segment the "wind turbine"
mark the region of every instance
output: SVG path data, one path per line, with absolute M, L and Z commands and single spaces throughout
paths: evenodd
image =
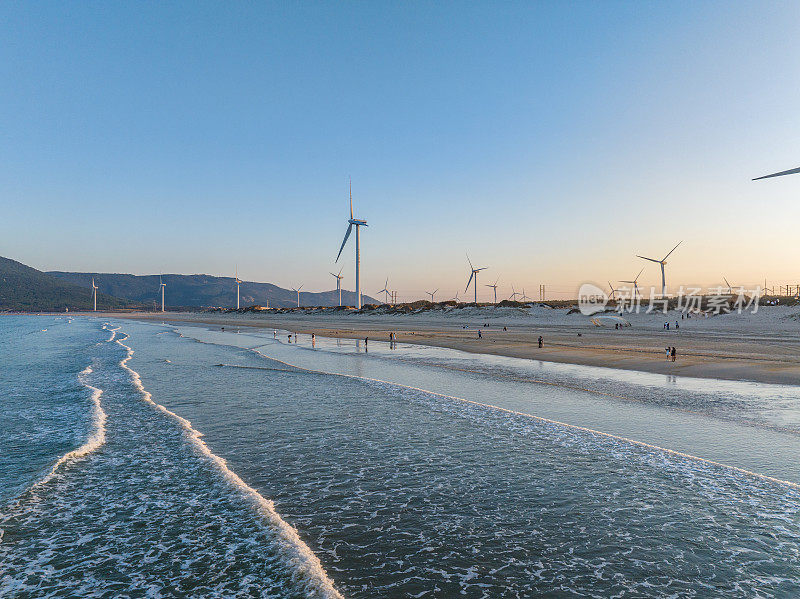
M 163 283 L 162 277 L 160 274 L 160 280 L 161 302 L 162 305 L 161 308 L 162 313 L 165 312 L 165 289 L 166 285 L 167 284 Z
M 92 279 L 92 285 L 93 307 L 93 311 L 97 311 L 97 291 L 98 287 L 95 285 L 95 281 L 93 277 Z
M 493 288 L 494 294 L 494 304 L 497 304 L 497 286 L 498 288 L 497 282 L 499 281 L 499 277 L 495 282 L 494 284 L 489 284 L 485 286 L 492 288 Z
M 610 281 L 608 281 L 608 282 L 610 289 L 610 299 L 613 300 L 615 299 L 615 295 L 618 290 L 614 288 Z
M 460 300 L 458 296 L 458 292 L 456 291 L 454 298 L 451 299 L 451 301 L 454 301 L 457 305 L 460 301 Z
M 667 289 L 665 279 L 665 270 L 666 260 L 677 248 L 682 242 L 681 240 L 662 260 L 657 260 L 652 258 L 648 258 L 637 254 L 637 257 L 659 264 L 661 268 L 662 280 L 662 296 L 666 296 Z
M 638 279 L 641 275 L 644 269 L 645 268 L 642 268 L 634 280 L 623 281 L 619 281 L 627 284 L 633 284 L 634 286 L 634 299 L 638 293 L 640 298 L 641 297 L 641 293 L 639 290 L 637 280 L 638 282 Z
M 350 217 L 348 221 L 349 224 L 337 257 L 336 262 L 337 262 L 343 250 L 354 225 L 356 230 L 355 237 L 355 255 L 356 253 L 355 268 L 356 298 L 356 308 L 361 309 L 362 304 L 360 280 L 360 226 L 368 226 L 366 221 L 353 218 L 352 193 L 352 186 L 350 183 Z
M 303 285 L 300 285 L 297 289 L 293 288 L 291 289 L 297 293 L 297 306 L 299 309 L 300 305 L 300 290 L 302 289 Z
M 342 296 L 341 283 L 342 277 L 341 273 L 344 267 L 341 268 L 339 274 L 329 273 L 336 278 L 337 291 L 339 296 L 339 306 L 342 307 Z
M 237 300 L 236 307 L 238 311 L 240 308 L 240 285 L 242 281 L 238 279 L 238 265 L 236 268 L 235 280 L 237 289 Z
M 523 303 L 531 299 L 531 298 L 526 295 L 525 292 L 524 287 L 521 296 L 521 300 Z
M 752 179 L 753 181 L 758 180 L 775 177 L 787 175 L 800 173 L 800 167 L 788 170 L 767 175 L 759 177 Z
M 387 278 L 383 289 L 377 292 L 378 293 L 385 293 L 385 304 L 389 304 L 389 293 L 390 293 L 388 289 L 388 278 Z
M 432 292 L 426 292 L 428 291 L 424 292 L 429 295 L 431 299 L 430 298 L 431 303 L 434 303 L 434 296 L 437 291 L 438 293 L 438 288 Z
M 485 267 L 475 269 L 471 262 L 467 254 L 467 256 L 471 271 L 471 274 L 465 289 L 465 293 L 467 292 L 470 284 L 474 279 L 474 301 L 477 305 L 477 273 L 487 268 Z
M 512 293 L 509 298 L 510 299 L 513 301 L 516 301 L 516 296 L 520 294 L 519 293 L 515 291 L 513 284 L 512 285 Z
M 728 295 L 732 295 L 732 287 L 731 285 L 725 277 L 723 275 L 723 278 L 725 282 L 728 286 Z

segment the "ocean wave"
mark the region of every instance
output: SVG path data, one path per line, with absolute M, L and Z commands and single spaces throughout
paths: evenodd
M 57 460 L 47 474 L 28 489 L 28 493 L 33 492 L 45 485 L 54 477 L 63 464 L 83 458 L 92 453 L 106 443 L 106 425 L 107 416 L 101 405 L 102 390 L 88 383 L 88 377 L 93 371 L 92 366 L 88 366 L 78 374 L 78 381 L 86 388 L 91 391 L 92 413 L 92 430 L 85 442 L 79 447 L 66 453 Z
M 380 385 L 386 388 L 392 388 L 425 394 L 427 397 L 454 402 L 459 402 L 459 405 L 514 417 L 518 417 L 557 426 L 566 429 L 605 438 L 669 455 L 724 469 L 733 472 L 784 486 L 794 490 L 800 490 L 800 484 L 752 471 L 746 469 L 641 441 L 585 427 L 492 405 L 403 384 L 369 377 L 340 373 L 333 373 L 297 366 L 283 360 L 268 356 L 254 348 L 249 350 L 267 359 L 298 370 L 316 374 L 341 377 L 362 381 L 366 383 Z
M 182 427 L 195 448 L 215 466 L 227 481 L 251 499 L 258 511 L 268 523 L 267 530 L 276 535 L 279 552 L 292 574 L 292 581 L 302 588 L 308 597 L 321 597 L 333 599 L 342 599 L 342 595 L 337 591 L 318 558 L 299 536 L 298 531 L 282 518 L 275 509 L 272 501 L 265 498 L 255 489 L 246 484 L 239 476 L 228 467 L 226 461 L 212 452 L 208 446 L 202 439 L 202 433 L 193 428 L 190 421 L 154 401 L 151 393 L 144 388 L 140 375 L 128 365 L 135 352 L 131 347 L 121 341 L 128 339 L 128 334 L 114 341 L 126 350 L 126 356 L 120 362 L 120 366 L 129 373 L 132 383 L 145 401 L 161 412 L 176 420 Z

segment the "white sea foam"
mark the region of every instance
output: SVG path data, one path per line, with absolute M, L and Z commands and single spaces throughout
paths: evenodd
M 226 480 L 248 496 L 254 503 L 259 512 L 267 521 L 269 530 L 277 536 L 278 550 L 289 566 L 293 581 L 302 587 L 308 597 L 322 597 L 334 599 L 343 599 L 341 594 L 335 589 L 333 582 L 328 576 L 318 558 L 299 536 L 297 530 L 280 517 L 275 509 L 272 501 L 265 498 L 255 489 L 246 484 L 239 476 L 228 467 L 226 461 L 212 452 L 206 443 L 201 439 L 202 433 L 193 428 L 190 421 L 154 401 L 151 393 L 144 388 L 140 375 L 127 364 L 134 355 L 134 350 L 117 338 L 116 343 L 126 349 L 126 356 L 119 365 L 128 372 L 134 385 L 144 400 L 156 409 L 173 418 L 182 426 L 188 437 L 198 450 L 217 467 Z
M 32 486 L 29 491 L 34 491 L 51 480 L 63 464 L 85 457 L 104 445 L 106 440 L 106 430 L 105 425 L 107 416 L 101 405 L 102 390 L 89 384 L 86 379 L 94 371 L 90 365 L 78 374 L 78 381 L 85 387 L 91 391 L 92 411 L 92 431 L 84 444 L 60 457 L 55 463 L 47 475 Z
M 431 397 L 458 402 L 485 410 L 531 419 L 536 421 L 558 426 L 573 430 L 600 436 L 651 450 L 721 468 L 751 477 L 779 484 L 800 491 L 800 484 L 755 472 L 746 469 L 671 449 L 613 434 L 509 409 L 432 391 L 425 389 L 369 377 L 340 373 L 333 373 L 297 366 L 283 360 L 268 356 L 255 349 L 250 349 L 255 353 L 265 358 L 298 370 L 323 375 L 336 376 L 423 393 Z

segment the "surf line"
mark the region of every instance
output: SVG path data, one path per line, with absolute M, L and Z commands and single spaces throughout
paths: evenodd
M 343 599 L 342 595 L 335 589 L 333 582 L 328 576 L 316 554 L 299 537 L 298 531 L 282 518 L 275 509 L 273 502 L 265 498 L 255 489 L 247 484 L 232 470 L 227 466 L 226 460 L 214 454 L 202 438 L 202 433 L 193 428 L 190 421 L 153 400 L 152 394 L 144 388 L 140 375 L 128 365 L 134 354 L 134 350 L 117 338 L 116 343 L 126 350 L 126 357 L 119 362 L 120 366 L 129 373 L 131 380 L 145 402 L 151 404 L 153 408 L 175 419 L 182 427 L 192 443 L 220 472 L 230 483 L 249 496 L 254 502 L 259 512 L 272 526 L 268 529 L 279 538 L 278 548 L 293 572 L 292 581 L 302 586 L 309 597 L 323 597 L 327 599 Z
M 751 477 L 785 486 L 795 490 L 800 490 L 800 483 L 788 481 L 735 466 L 637 440 L 589 428 L 493 405 L 479 402 L 403 384 L 374 378 L 348 374 L 328 372 L 297 366 L 283 360 L 268 356 L 257 350 L 250 350 L 262 357 L 302 371 L 322 375 L 335 376 L 390 386 L 422 393 L 452 401 L 461 402 L 487 410 L 525 418 L 607 438 L 641 447 L 728 470 Z
M 59 469 L 63 464 L 83 458 L 92 453 L 105 444 L 106 440 L 106 426 L 107 414 L 103 409 L 100 401 L 103 391 L 89 384 L 87 378 L 93 371 L 92 366 L 88 366 L 78 374 L 78 380 L 83 386 L 91 391 L 93 429 L 84 444 L 77 448 L 68 452 L 59 458 L 45 477 L 35 483 L 28 489 L 27 493 L 33 492 L 50 481 L 56 474 Z

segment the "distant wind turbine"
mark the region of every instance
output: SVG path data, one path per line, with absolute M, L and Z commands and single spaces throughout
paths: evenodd
M 242 282 L 238 277 L 238 265 L 237 265 L 235 273 L 235 279 L 237 291 L 236 304 L 237 311 L 238 310 L 240 309 L 240 285 Z
M 355 238 L 355 255 L 356 253 L 355 270 L 356 298 L 356 308 L 361 309 L 362 304 L 360 280 L 360 226 L 368 226 L 366 221 L 353 218 L 352 191 L 352 186 L 350 183 L 350 217 L 348 221 L 349 224 L 341 246 L 336 261 L 337 262 L 343 250 L 354 225 L 356 229 Z
M 792 174 L 796 174 L 800 173 L 800 167 L 788 170 L 767 175 L 759 177 L 752 179 L 753 181 L 758 180 L 775 177 L 787 175 Z
M 723 275 L 723 278 L 725 282 L 728 286 L 728 295 L 732 295 L 732 287 L 731 285 L 725 277 Z
M 472 265 L 471 261 L 467 254 L 467 256 L 471 271 L 471 274 L 465 289 L 465 293 L 467 292 L 470 284 L 474 280 L 474 301 L 477 305 L 477 273 L 481 271 L 486 269 L 486 267 L 478 268 L 477 269 Z
M 523 303 L 531 299 L 532 298 L 528 297 L 525 293 L 524 286 L 523 289 L 521 296 L 521 300 Z
M 667 291 L 667 288 L 665 280 L 665 265 L 667 264 L 666 260 L 677 248 L 682 242 L 681 240 L 663 259 L 659 260 L 638 255 L 636 256 L 643 259 L 659 264 L 661 269 L 662 279 L 662 295 L 665 296 Z
M 458 292 L 456 291 L 454 298 L 451 299 L 451 301 L 454 301 L 457 305 L 460 301 L 459 296 L 458 297 Z
M 614 288 L 610 281 L 608 282 L 610 289 L 610 299 L 614 300 L 615 299 L 615 295 L 618 290 Z
M 165 289 L 166 285 L 167 284 L 163 283 L 162 277 L 160 274 L 160 280 L 161 302 L 161 309 L 162 313 L 165 312 Z
M 303 285 L 301 285 L 297 288 L 292 288 L 292 290 L 296 292 L 297 296 L 297 306 L 299 309 L 300 305 L 300 290 L 302 289 Z
M 638 279 L 641 275 L 644 269 L 645 268 L 642 268 L 634 280 L 623 281 L 619 281 L 627 284 L 633 284 L 634 286 L 634 299 L 637 295 L 638 294 L 640 298 L 641 296 L 641 292 L 639 291 L 638 284 Z
M 98 287 L 95 285 L 95 281 L 93 277 L 92 279 L 92 285 L 93 307 L 93 311 L 97 311 L 97 291 Z
M 377 292 L 378 293 L 385 293 L 385 304 L 389 304 L 389 295 L 390 291 L 388 289 L 388 278 L 387 278 L 383 289 Z
M 498 288 L 497 282 L 499 281 L 499 277 L 495 282 L 494 284 L 488 284 L 485 286 L 492 288 L 493 288 L 494 296 L 494 304 L 497 304 L 497 286 Z
M 434 296 L 437 291 L 438 293 L 438 287 L 437 289 L 431 292 L 426 292 L 428 291 L 424 292 L 429 295 L 431 303 L 434 303 Z
M 341 268 L 338 274 L 329 273 L 336 278 L 337 291 L 339 296 L 339 302 L 338 304 L 341 308 L 342 304 L 342 296 L 341 283 L 342 277 L 341 273 L 344 267 Z
M 515 301 L 517 296 L 520 295 L 518 292 L 516 292 L 514 287 L 512 283 L 512 293 L 509 297 L 510 300 Z

